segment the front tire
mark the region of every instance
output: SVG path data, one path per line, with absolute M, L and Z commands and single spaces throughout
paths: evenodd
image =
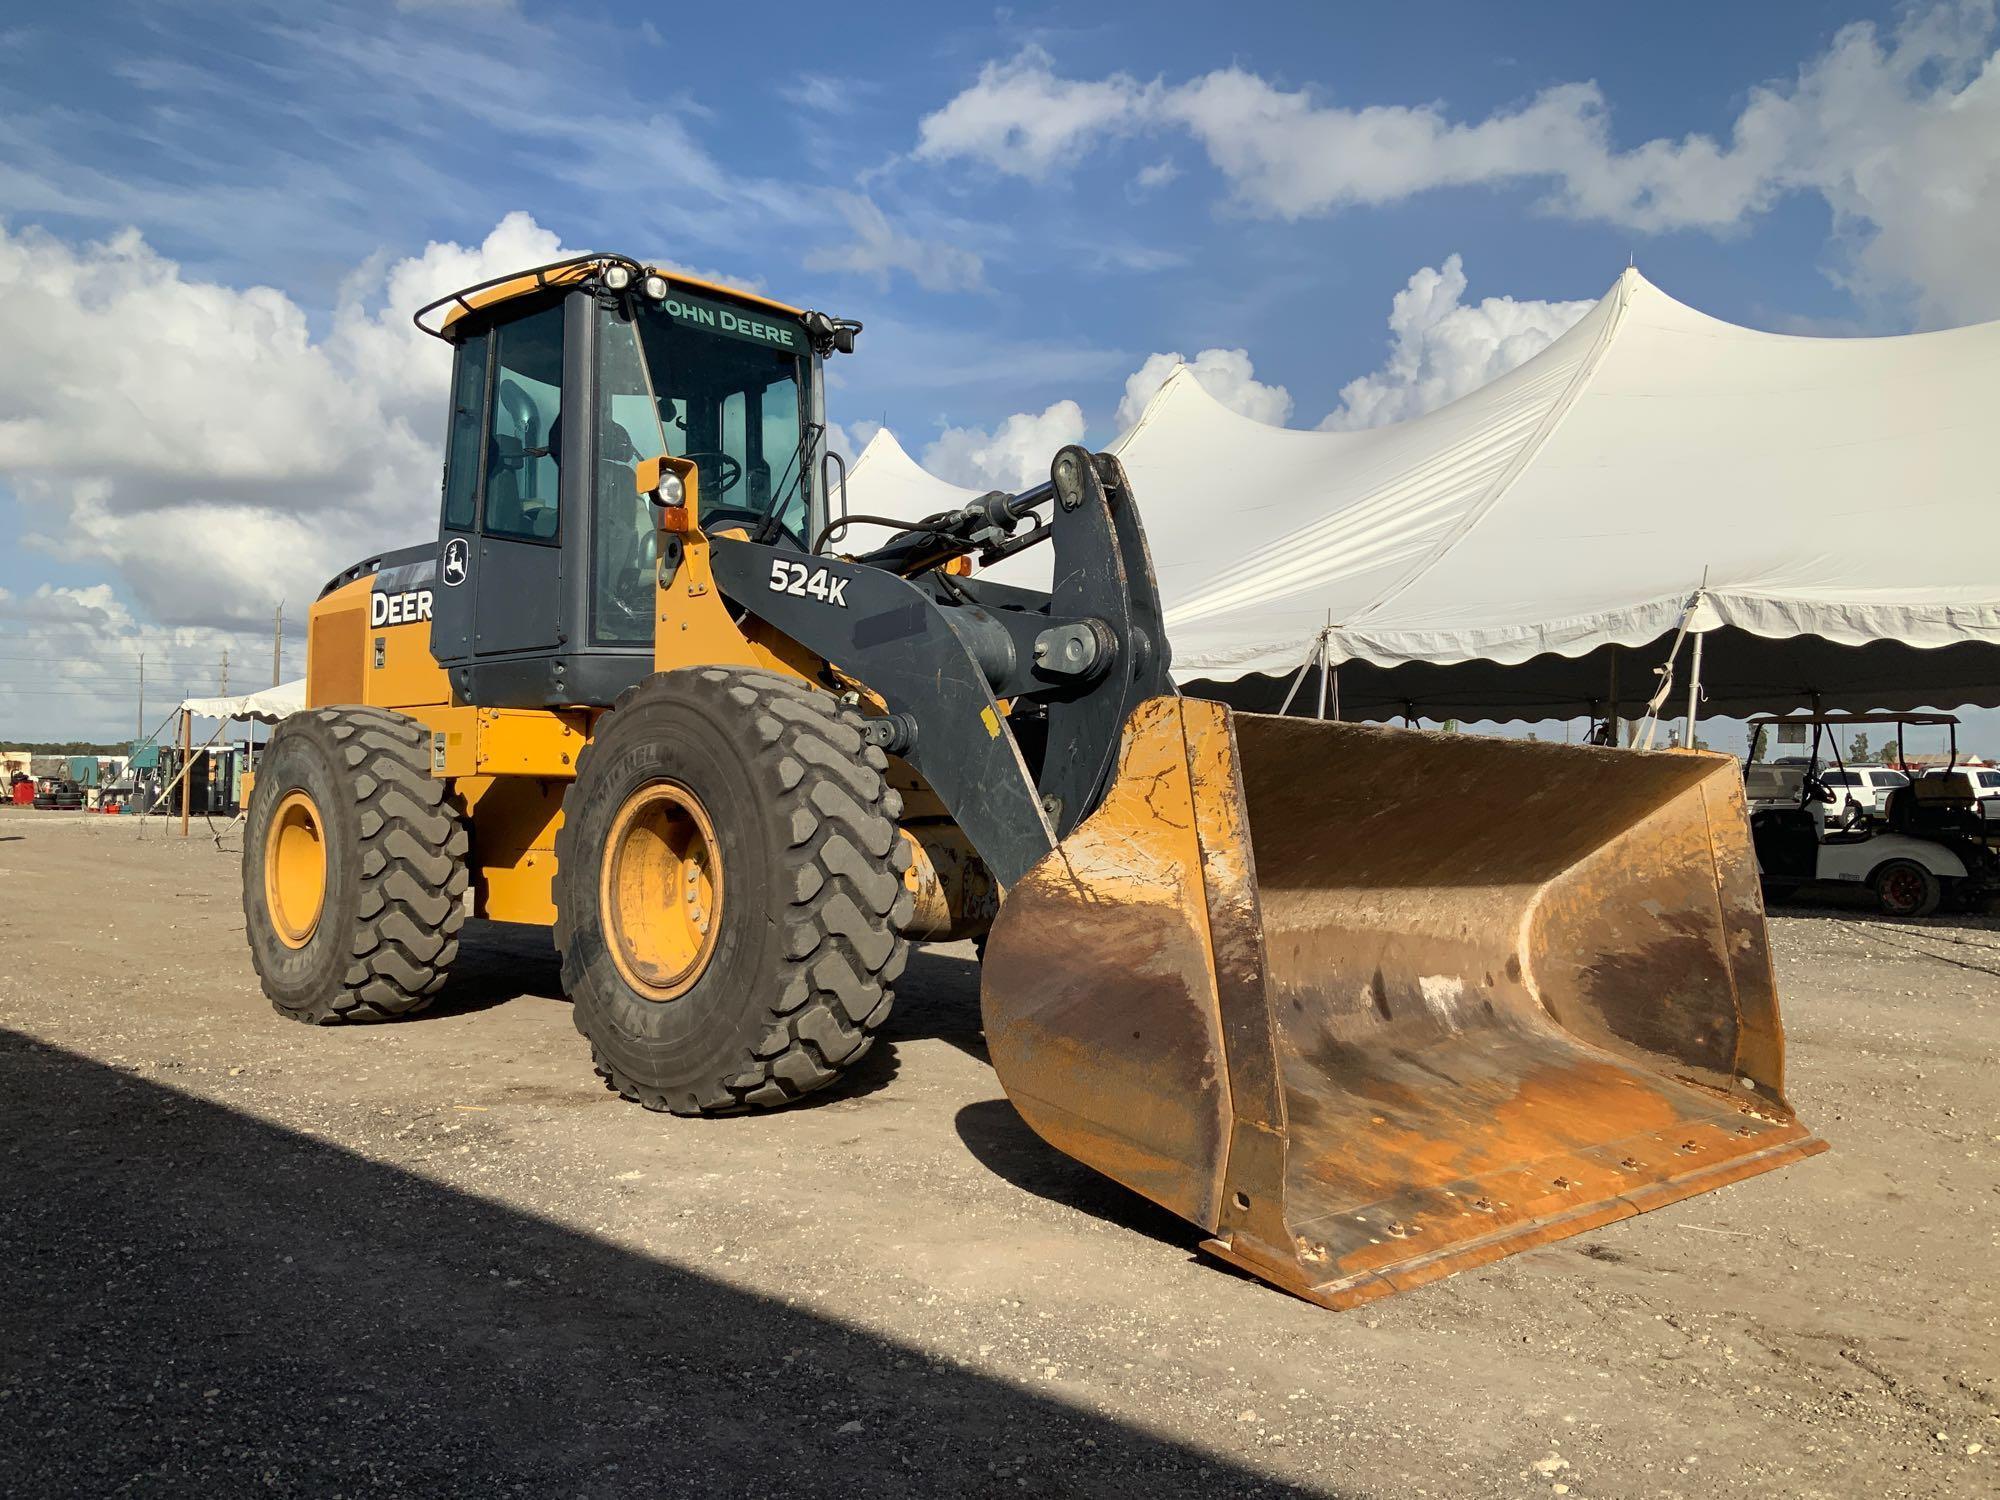
M 684 1115 L 733 1113 L 787 1104 L 832 1082 L 868 1051 L 891 1006 L 893 983 L 904 967 L 911 900 L 902 876 L 909 857 L 896 826 L 901 797 L 885 781 L 886 757 L 862 740 L 860 715 L 803 683 L 771 672 L 714 667 L 659 674 L 627 690 L 580 757 L 557 837 L 556 934 L 575 1021 L 609 1087 L 646 1107 Z
M 252 956 L 265 993 L 279 1013 L 308 1024 L 384 1020 L 420 1011 L 445 982 L 465 917 L 467 831 L 426 764 L 423 726 L 402 715 L 374 707 L 313 708 L 281 722 L 259 762 L 247 816 L 243 866 L 243 904 Z

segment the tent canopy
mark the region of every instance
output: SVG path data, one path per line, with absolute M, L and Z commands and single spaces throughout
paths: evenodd
M 305 707 L 305 679 L 301 678 L 256 692 L 241 695 L 185 699 L 179 706 L 181 711 L 199 718 L 223 720 L 251 720 L 272 725 Z
M 1530 361 L 1461 400 L 1406 423 L 1347 433 L 1272 428 L 1222 407 L 1184 367 L 1171 375 L 1134 428 L 1115 444 L 1141 501 L 1166 604 L 1177 677 L 1265 707 L 1323 642 L 1347 715 L 1534 718 L 1644 702 L 1676 630 L 1706 635 L 1703 676 L 1711 712 L 2000 702 L 2000 573 L 1978 536 L 2000 493 L 2000 323 L 1896 338 L 1804 338 L 1739 328 L 1683 306 L 1630 269 L 1577 325 Z M 853 504 L 874 510 L 870 484 L 894 464 L 856 464 Z M 903 472 L 900 497 L 922 506 L 939 495 Z

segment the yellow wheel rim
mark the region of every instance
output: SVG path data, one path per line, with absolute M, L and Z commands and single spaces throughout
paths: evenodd
M 688 789 L 674 782 L 656 782 L 636 790 L 622 805 L 612 823 L 601 874 L 600 902 L 609 950 L 621 975 L 634 990 L 651 1001 L 671 1001 L 692 987 L 706 968 L 715 947 L 723 897 L 722 864 L 712 825 L 702 804 Z
M 295 790 L 284 796 L 275 813 L 265 848 L 265 888 L 272 921 L 280 940 L 293 949 L 305 947 L 316 931 L 324 906 L 327 883 L 324 826 L 318 807 L 308 793 Z

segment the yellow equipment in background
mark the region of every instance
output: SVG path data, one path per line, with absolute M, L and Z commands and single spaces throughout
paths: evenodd
M 610 1086 L 651 1108 L 718 1115 L 784 1104 L 832 1082 L 866 1052 L 888 1011 L 909 941 L 989 934 L 981 996 L 995 1071 L 1024 1118 L 1050 1142 L 1203 1227 L 1212 1252 L 1304 1297 L 1342 1307 L 1773 1168 L 1822 1148 L 1785 1104 L 1779 1020 L 1745 807 L 1733 762 L 1718 756 L 1524 744 L 1236 713 L 1177 693 L 1137 504 L 1115 458 L 1064 448 L 1046 485 L 906 522 L 871 551 L 845 554 L 822 412 L 822 361 L 852 348 L 859 325 L 595 254 L 455 293 L 417 316 L 456 350 L 438 540 L 365 560 L 333 580 L 311 612 L 307 711 L 284 722 L 260 763 L 244 853 L 249 940 L 267 993 L 281 1012 L 314 1023 L 407 1015 L 444 985 L 467 914 L 553 927 L 577 1024 Z M 1038 544 L 1056 551 L 1052 591 L 1012 589 L 967 571 Z

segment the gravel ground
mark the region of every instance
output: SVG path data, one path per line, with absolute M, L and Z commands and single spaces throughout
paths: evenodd
M 1835 1148 L 1812 1161 L 1343 1315 L 1299 1303 L 1199 1257 L 1196 1232 L 1042 1146 L 1016 1119 L 982 1056 L 970 947 L 925 949 L 902 987 L 890 1038 L 848 1089 L 810 1108 L 727 1122 L 676 1121 L 621 1105 L 592 1077 L 543 932 L 473 923 L 463 965 L 434 1011 L 394 1026 L 313 1030 L 279 1019 L 260 997 L 243 947 L 234 852 L 132 822 L 4 811 L 0 827 L 0 1494 L 138 1493 L 1279 1494 L 1362 1496 L 1987 1496 L 2000 1484 L 2000 1347 L 1993 1272 L 2000 1263 L 2000 931 L 1991 917 L 1889 925 L 1858 912 L 1796 906 L 1773 917 L 1796 1106 Z

